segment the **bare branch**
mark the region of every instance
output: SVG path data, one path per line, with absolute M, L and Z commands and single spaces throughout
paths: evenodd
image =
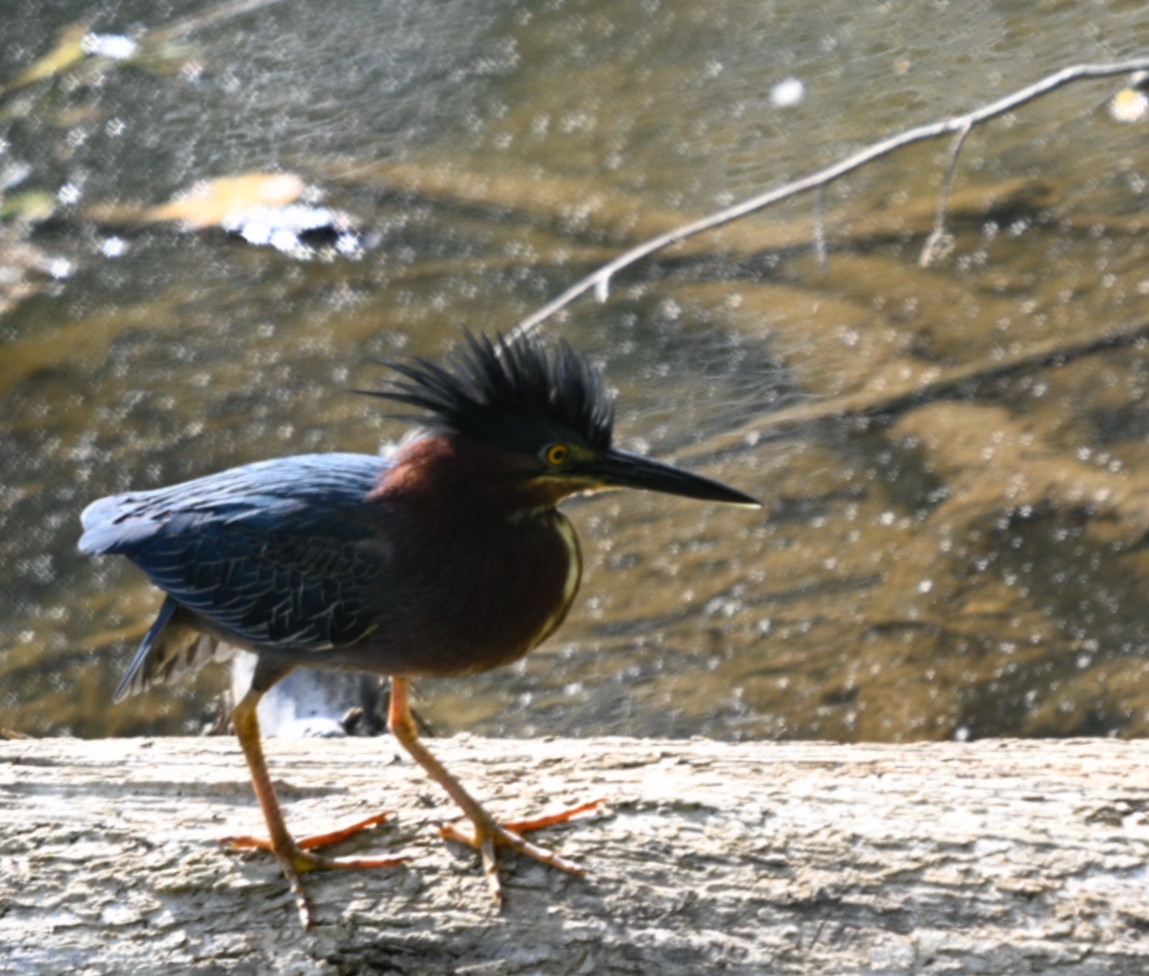
M 828 264 L 825 208 L 825 184 L 817 188 L 815 196 L 815 212 L 814 245 L 819 267 L 824 271 Z
M 651 254 L 681 240 L 721 226 L 786 199 L 822 187 L 876 159 L 909 145 L 953 133 L 960 133 L 1068 84 L 1080 80 L 1112 77 L 1149 69 L 1149 57 L 1122 62 L 1070 66 L 974 111 L 910 129 L 874 144 L 820 171 L 659 235 L 629 250 L 573 285 L 556 298 L 517 324 L 507 336 L 512 341 L 530 332 L 587 291 L 595 288 L 600 298 L 611 277 L 621 270 Z M 951 167 L 962 144 L 958 141 L 952 154 Z

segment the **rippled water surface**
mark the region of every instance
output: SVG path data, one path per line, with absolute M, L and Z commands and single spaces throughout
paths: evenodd
M 669 227 L 810 172 L 888 134 L 987 102 L 1070 63 L 1132 58 L 1149 22 L 1142 5 L 685 2 L 282 2 L 211 22 L 208 4 L 10 2 L 0 50 L 0 726 L 30 735 L 194 732 L 214 719 L 223 671 L 111 707 L 110 694 L 160 601 L 126 560 L 82 558 L 75 550 L 81 508 L 108 492 L 158 486 L 261 458 L 320 450 L 376 451 L 404 430 L 350 390 L 383 382 L 376 358 L 444 354 L 467 328 L 503 330 L 624 249 Z M 1138 326 L 1149 321 L 1145 251 L 1146 127 L 1115 123 L 1105 107 L 1123 81 L 1076 84 L 973 132 L 958 167 L 949 222 L 955 248 L 934 268 L 918 267 L 949 148 L 942 142 L 905 150 L 831 186 L 826 195 L 828 264 L 817 261 L 809 196 L 664 252 L 618 276 L 604 305 L 585 298 L 543 329 L 590 352 L 620 392 L 618 442 L 693 466 L 765 499 L 762 513 L 721 508 L 665 497 L 621 494 L 569 503 L 587 561 L 583 590 L 563 630 L 519 665 L 472 679 L 422 683 L 422 711 L 440 731 L 868 739 L 1149 732 L 1145 532 L 1149 530 L 1148 357 Z M 356 230 L 353 245 L 328 239 L 282 250 L 163 218 L 160 206 L 201 181 L 273 172 L 299 174 L 303 204 L 341 211 Z M 35 79 L 26 72 L 83 29 L 140 43 L 135 59 L 78 58 Z M 953 382 L 916 404 L 881 397 L 938 378 Z M 789 78 L 803 83 L 801 102 L 779 107 L 771 91 Z M 779 411 L 823 411 L 774 437 Z

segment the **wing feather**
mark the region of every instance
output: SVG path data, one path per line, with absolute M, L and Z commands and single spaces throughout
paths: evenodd
M 177 603 L 206 620 L 217 632 L 247 645 L 288 647 L 315 651 L 352 644 L 374 628 L 388 576 L 394 574 L 386 513 L 363 501 L 390 465 L 387 459 L 363 455 L 329 454 L 295 457 L 245 466 L 174 487 L 105 498 L 91 505 L 82 516 L 86 531 L 79 545 L 84 552 L 125 554 Z

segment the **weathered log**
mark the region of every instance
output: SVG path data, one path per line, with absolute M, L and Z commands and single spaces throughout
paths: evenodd
M 508 818 L 603 795 L 603 812 L 546 832 L 539 839 L 586 866 L 586 878 L 571 877 L 510 855 L 503 857 L 507 904 L 500 914 L 491 904 L 473 851 L 440 843 L 431 822 L 456 813 L 388 739 L 268 741 L 269 758 L 292 828 L 300 833 L 392 808 L 398 816 L 339 851 L 408 852 L 414 860 L 399 869 L 309 875 L 316 926 L 303 933 L 279 868 L 264 854 L 232 856 L 215 843 L 225 833 L 258 832 L 262 825 L 238 748 L 228 739 L 0 741 L 0 973 L 404 973 L 907 973 L 1144 974 L 1149 968 L 1149 742 L 1095 740 L 876 745 L 597 740 L 492 741 L 461 738 L 433 742 L 445 763 Z

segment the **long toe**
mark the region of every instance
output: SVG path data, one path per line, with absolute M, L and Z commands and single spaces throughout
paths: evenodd
M 360 832 L 377 826 L 393 815 L 395 811 L 385 811 L 356 823 L 324 833 L 307 836 L 296 840 L 297 845 L 304 850 L 311 850 L 340 843 Z
M 276 846 L 269 839 L 250 836 L 225 837 L 220 843 L 233 850 L 263 850 L 272 853 L 280 863 L 296 904 L 301 925 L 305 930 L 311 927 L 310 905 L 302 880 L 302 875 L 319 870 L 338 870 L 392 868 L 411 860 L 406 856 L 382 858 L 360 857 L 326 857 L 312 852 L 316 848 L 338 843 L 361 831 L 376 826 L 392 814 L 384 812 L 343 828 L 295 840 L 289 838 L 288 844 Z
M 503 827 L 516 834 L 522 834 L 568 822 L 581 815 L 598 809 L 605 801 L 602 797 L 568 809 L 551 814 L 526 820 L 504 823 Z
M 302 882 L 301 875 L 310 871 L 325 870 L 344 870 L 386 868 L 395 868 L 411 860 L 405 856 L 393 858 L 329 858 L 314 854 L 297 846 L 293 851 L 276 855 L 281 864 L 294 896 L 302 925 L 306 929 L 310 927 L 310 906 Z
M 299 849 L 310 850 L 339 843 L 360 832 L 377 826 L 393 815 L 394 811 L 384 811 L 356 823 L 327 832 L 295 839 L 294 843 Z M 269 838 L 242 835 L 222 838 L 220 843 L 229 849 L 274 851 L 274 846 Z
M 489 836 L 477 836 L 475 832 L 469 832 L 452 823 L 439 824 L 439 833 L 442 838 L 467 844 L 483 852 L 485 843 L 490 843 L 493 848 L 506 847 L 570 874 L 578 876 L 585 876 L 585 870 L 575 863 L 564 858 L 548 849 L 532 843 L 517 833 L 503 826 L 495 825 Z M 493 850 L 489 856 L 494 861 Z
M 334 870 L 388 868 L 398 867 L 411 859 L 407 857 L 385 858 L 330 858 L 315 854 L 303 849 L 295 844 L 291 850 L 276 853 L 295 900 L 301 923 L 304 929 L 310 928 L 311 922 L 310 904 L 302 880 L 302 875 L 316 870 Z
M 466 844 L 478 850 L 482 857 L 484 871 L 493 900 L 499 905 L 502 901 L 502 888 L 497 865 L 497 848 L 505 847 L 572 875 L 582 876 L 586 873 L 582 867 L 550 850 L 533 843 L 522 836 L 524 832 L 540 829 L 568 821 L 574 817 L 597 808 L 602 801 L 596 800 L 565 811 L 528 820 L 501 825 L 493 822 L 473 824 L 473 829 L 469 831 L 453 823 L 440 823 L 438 827 L 441 838 Z

